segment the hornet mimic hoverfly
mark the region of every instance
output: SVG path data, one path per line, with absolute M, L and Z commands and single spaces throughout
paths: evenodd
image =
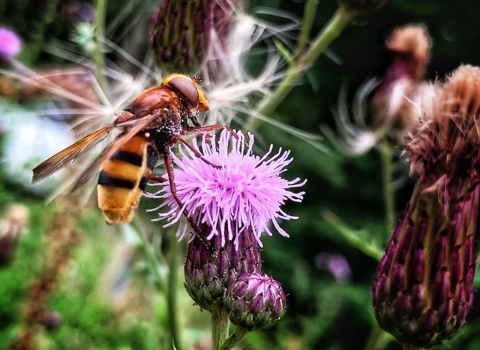
M 227 127 L 222 124 L 201 126 L 196 117 L 200 112 L 209 110 L 208 102 L 196 80 L 186 75 L 174 73 L 165 77 L 160 85 L 145 90 L 132 101 L 116 118 L 113 122 L 84 137 L 70 146 L 49 158 L 33 169 L 32 184 L 46 177 L 74 161 L 102 140 L 114 129 L 121 129 L 121 134 L 101 152 L 93 162 L 80 174 L 72 188 L 72 192 L 84 184 L 99 170 L 98 188 L 98 204 L 108 224 L 127 223 L 131 221 L 149 179 L 157 181 L 165 181 L 165 179 L 152 173 L 159 157 L 163 157 L 172 194 L 181 208 L 183 205 L 176 194 L 171 155 L 171 147 L 180 141 L 206 163 L 218 167 L 206 159 L 181 136 L 197 133 L 206 133 Z M 196 232 L 200 233 L 197 224 L 189 218 L 188 213 L 183 212 Z

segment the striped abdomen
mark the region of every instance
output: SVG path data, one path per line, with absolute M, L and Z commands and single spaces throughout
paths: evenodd
M 157 155 L 152 148 L 150 139 L 142 133 L 132 138 L 117 152 L 109 159 L 102 163 L 98 181 L 98 205 L 104 215 L 107 224 L 127 223 L 132 220 L 134 212 L 137 208 L 142 195 L 144 191 L 149 177 L 157 160 Z

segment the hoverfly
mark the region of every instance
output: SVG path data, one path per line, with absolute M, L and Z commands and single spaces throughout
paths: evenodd
M 132 101 L 117 117 L 113 122 L 84 137 L 70 146 L 49 158 L 34 168 L 32 183 L 39 181 L 74 161 L 102 140 L 114 129 L 121 129 L 121 134 L 101 152 L 93 162 L 80 174 L 72 188 L 72 192 L 88 181 L 100 169 L 97 189 L 98 204 L 108 224 L 127 223 L 131 221 L 144 191 L 148 180 L 166 181 L 161 177 L 152 174 L 159 156 L 163 157 L 172 194 L 180 207 L 184 207 L 176 194 L 171 155 L 171 147 L 178 142 L 182 143 L 209 165 L 217 167 L 206 159 L 181 136 L 197 133 L 206 133 L 227 127 L 222 124 L 201 126 L 196 117 L 200 112 L 209 110 L 208 102 L 195 78 L 185 75 L 174 73 L 165 77 L 160 85 L 145 90 Z M 198 227 L 184 210 L 186 217 L 196 232 L 200 233 Z

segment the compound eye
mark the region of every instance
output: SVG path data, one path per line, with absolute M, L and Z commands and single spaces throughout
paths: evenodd
M 177 92 L 182 95 L 183 98 L 194 108 L 198 107 L 200 100 L 199 93 L 195 84 L 192 79 L 186 76 L 175 76 L 168 81 L 168 86 Z

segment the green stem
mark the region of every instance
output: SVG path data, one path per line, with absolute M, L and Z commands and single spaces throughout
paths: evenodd
M 385 242 L 389 240 L 390 235 L 395 223 L 394 200 L 394 192 L 392 180 L 392 170 L 393 152 L 393 148 L 391 144 L 386 137 L 380 143 L 380 150 L 382 169 L 383 195 L 384 204 L 385 212 L 385 230 L 386 236 Z
M 228 314 L 225 310 L 221 309 L 215 309 L 211 311 L 212 321 L 212 338 L 213 350 L 218 350 L 223 349 L 222 346 L 227 338 L 228 334 L 229 324 L 229 318 Z
M 181 327 L 180 326 L 179 317 L 180 313 L 178 309 L 177 295 L 179 270 L 180 260 L 180 242 L 174 237 L 171 241 L 171 246 L 169 250 L 170 257 L 169 262 L 169 275 L 168 282 L 167 303 L 171 333 L 176 350 L 181 350 L 185 348 L 182 345 Z
M 141 247 L 145 261 L 150 272 L 153 274 L 155 287 L 162 293 L 166 293 L 166 282 L 160 273 L 159 268 L 160 263 L 155 252 L 154 248 L 147 238 L 144 232 L 136 219 L 135 222 L 137 227 L 136 231 L 141 241 Z M 157 246 L 160 247 L 160 244 Z
M 343 243 L 344 242 L 348 244 L 353 247 L 357 248 L 365 254 L 379 260 L 383 253 L 382 249 L 372 242 L 368 242 L 362 237 L 366 237 L 366 233 L 358 230 L 354 230 L 348 226 L 343 222 L 332 212 L 328 210 L 323 210 L 321 214 L 325 221 L 330 224 L 333 229 L 339 234 L 337 238 L 341 238 Z
M 374 321 L 373 325 L 366 343 L 364 350 L 379 350 L 383 349 L 386 344 L 385 336 L 385 332 L 381 329 L 375 321 Z
M 298 57 L 296 63 L 291 66 L 288 70 L 285 79 L 279 85 L 272 95 L 268 95 L 261 100 L 254 113 L 249 118 L 244 127 L 246 131 L 254 131 L 258 126 L 260 121 L 255 115 L 268 115 L 272 113 L 284 99 L 292 89 L 294 85 L 306 72 L 306 68 L 310 67 L 314 62 L 323 52 L 334 39 L 337 38 L 345 27 L 353 17 L 343 9 L 339 8 L 313 42 L 305 54 Z
M 95 31 L 95 39 L 96 47 L 93 51 L 92 56 L 96 69 L 96 77 L 101 88 L 104 89 L 106 88 L 106 82 L 105 77 L 103 73 L 104 64 L 103 47 L 103 39 L 105 36 L 105 21 L 107 2 L 109 0 L 96 0 L 95 6 L 96 8 Z
M 308 0 L 305 5 L 304 15 L 302 21 L 302 25 L 301 30 L 297 44 L 296 55 L 298 57 L 303 53 L 307 43 L 311 30 L 314 20 L 318 3 L 318 0 Z
M 225 340 L 220 349 L 223 350 L 229 350 L 243 338 L 248 332 L 248 330 L 242 327 L 237 327 L 234 333 Z

